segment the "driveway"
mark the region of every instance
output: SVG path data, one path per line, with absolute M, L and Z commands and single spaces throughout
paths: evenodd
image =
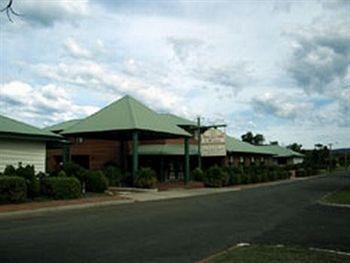
M 192 262 L 212 254 L 240 242 L 300 245 L 310 247 L 337 249 L 350 252 L 350 209 L 321 206 L 315 202 L 328 192 L 333 191 L 346 184 L 350 184 L 350 177 L 339 175 L 285 184 L 269 186 L 241 191 L 180 199 L 138 203 L 82 210 L 49 213 L 43 216 L 35 216 L 0 220 L 0 262 L 51 262 Z

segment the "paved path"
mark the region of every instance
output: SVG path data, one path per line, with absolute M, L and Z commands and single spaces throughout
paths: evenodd
M 57 212 L 43 216 L 34 216 L 15 219 L 0 219 L 0 263 L 13 262 L 121 262 L 192 262 L 240 242 L 305 245 L 305 246 L 350 251 L 350 209 L 323 206 L 316 203 L 319 198 L 328 192 L 350 183 L 350 177 L 335 176 L 272 186 L 205 196 L 140 203 L 73 211 Z

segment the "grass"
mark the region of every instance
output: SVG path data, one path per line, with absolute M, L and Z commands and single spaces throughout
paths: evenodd
M 317 251 L 303 248 L 292 247 L 278 246 L 266 246 L 255 245 L 251 246 L 237 247 L 218 255 L 206 262 L 217 263 L 239 262 L 250 263 L 277 263 L 281 262 L 286 263 L 340 263 L 350 262 L 350 256 L 321 251 Z
M 350 206 L 350 185 L 349 185 L 338 191 L 329 195 L 324 198 L 324 201 L 331 203 L 340 204 L 349 204 Z

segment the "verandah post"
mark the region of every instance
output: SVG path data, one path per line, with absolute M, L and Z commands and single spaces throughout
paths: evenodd
M 190 168 L 189 151 L 189 139 L 187 136 L 185 139 L 184 137 L 184 142 L 185 158 L 184 162 L 185 160 L 184 179 L 184 183 L 187 184 L 189 180 Z
M 134 185 L 136 179 L 138 168 L 138 133 L 137 131 L 133 131 L 132 138 L 132 174 L 132 179 Z

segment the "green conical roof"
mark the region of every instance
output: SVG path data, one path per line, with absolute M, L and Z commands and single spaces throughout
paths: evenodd
M 62 134 L 92 133 L 95 132 L 120 131 L 136 130 L 163 133 L 179 136 L 191 136 L 187 132 L 170 122 L 161 118 L 159 114 L 150 109 L 135 99 L 129 96 L 125 96 L 94 114 L 84 119 L 62 132 Z
M 78 123 L 82 119 L 73 119 L 75 120 L 70 120 L 63 122 L 50 126 L 44 128 L 44 130 L 50 131 L 53 132 L 61 132 L 65 130 Z
M 165 120 L 169 121 L 176 125 L 181 126 L 197 126 L 197 123 L 195 122 L 184 118 L 173 114 L 161 114 L 161 117 Z
M 62 137 L 49 131 L 44 130 L 13 119 L 0 115 L 0 135 L 2 135 L 9 136 L 7 135 L 18 136 L 39 137 L 43 138 L 52 139 L 57 139 Z

